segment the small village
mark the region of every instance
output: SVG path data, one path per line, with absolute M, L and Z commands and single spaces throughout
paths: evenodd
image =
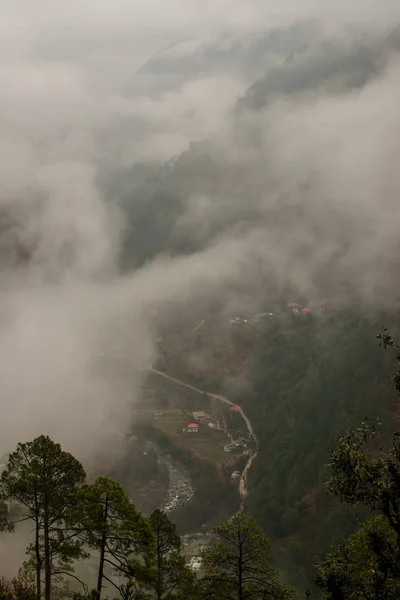
M 311 316 L 314 314 L 321 315 L 324 311 L 325 307 L 321 306 L 316 307 L 316 310 L 313 310 L 308 304 L 304 304 L 292 302 L 288 302 L 287 306 L 291 311 L 293 315 L 300 317 L 304 317 Z M 273 312 L 259 312 L 261 313 L 256 313 L 249 317 L 248 318 L 237 316 L 233 318 L 229 318 L 228 322 L 231 327 L 237 327 L 244 324 L 254 322 L 260 321 L 273 318 L 276 314 Z
M 258 312 L 244 311 L 230 317 L 228 311 L 209 316 L 203 311 L 195 310 L 185 324 L 180 320 L 164 329 L 161 325 L 162 315 L 157 310 L 152 317 L 157 323 L 155 334 L 160 355 L 150 360 L 148 367 L 155 375 L 151 375 L 143 392 L 144 403 L 134 409 L 134 419 L 145 422 L 159 429 L 177 446 L 189 452 L 194 458 L 211 463 L 221 470 L 235 488 L 242 489 L 242 470 L 256 451 L 254 440 L 248 431 L 240 413 L 240 406 L 214 402 L 197 391 L 183 390 L 168 372 L 186 381 L 189 372 L 179 371 L 179 367 L 182 363 L 182 344 L 191 353 L 201 352 L 204 343 L 216 357 L 212 373 L 215 378 L 227 377 L 241 373 L 245 376 L 247 367 L 246 356 L 248 349 L 245 344 L 253 339 L 256 343 L 264 324 L 282 318 L 283 313 L 300 320 L 324 314 L 326 306 L 305 302 L 269 303 L 264 299 Z M 190 483 L 182 473 L 178 475 L 169 465 L 171 484 L 163 506 L 168 512 L 185 503 L 191 494 Z M 245 337 L 237 341 L 234 333 L 228 334 L 231 328 L 243 331 Z M 167 377 L 160 380 L 159 375 L 163 372 Z M 165 311 L 177 308 L 165 306 Z
M 175 445 L 189 452 L 194 458 L 211 463 L 217 467 L 234 489 L 238 490 L 242 499 L 246 488 L 247 465 L 251 462 L 257 451 L 254 438 L 246 427 L 241 407 L 229 402 L 214 401 L 195 387 L 188 385 L 186 390 L 177 383 L 183 383 L 166 373 L 166 366 L 157 360 L 151 359 L 148 365 L 150 373 L 143 390 L 143 402 L 134 409 L 134 421 L 146 423 L 161 430 Z M 243 329 L 248 340 L 250 335 L 256 339 L 262 329 L 262 324 L 281 317 L 277 309 L 239 316 L 211 319 L 202 318 L 186 328 L 158 333 L 157 344 L 168 343 L 168 353 L 161 348 L 161 355 L 170 361 L 170 351 L 174 344 L 174 335 L 178 345 L 184 340 L 199 340 L 199 336 L 204 336 L 211 348 L 214 340 L 219 340 L 219 347 L 226 343 L 223 357 L 232 355 L 232 348 L 238 348 L 234 332 L 232 338 L 228 333 L 230 328 Z M 189 472 L 159 448 L 157 452 L 159 462 L 167 468 L 169 481 L 160 505 L 167 514 L 182 508 L 194 498 L 195 492 Z M 195 571 L 201 568 L 199 554 L 209 543 L 212 535 L 204 524 L 201 533 L 184 535 L 182 541 L 188 565 Z M 286 311 L 296 319 L 303 319 L 322 314 L 324 308 L 297 302 L 287 302 Z M 149 482 L 145 492 L 149 497 L 159 493 L 154 481 L 154 491 Z M 174 371 L 177 365 L 173 362 Z
M 186 424 L 181 430 L 182 435 L 180 441 L 184 440 L 186 436 L 196 436 L 202 433 L 202 438 L 207 437 L 207 429 L 215 432 L 219 432 L 225 435 L 228 439 L 225 444 L 222 437 L 219 444 L 225 454 L 235 455 L 231 459 L 225 462 L 225 466 L 233 466 L 240 456 L 248 456 L 251 451 L 249 444 L 248 434 L 242 432 L 230 433 L 227 424 L 227 420 L 224 416 L 219 420 L 213 418 L 210 414 L 203 410 L 191 412 L 194 421 Z M 153 420 L 157 425 L 161 426 L 161 422 L 165 419 L 168 424 L 168 412 L 157 411 L 153 413 Z M 228 411 L 233 415 L 239 413 L 240 409 L 238 406 L 230 406 Z M 232 473 L 232 481 L 236 481 L 240 475 L 239 471 L 234 470 Z M 175 440 L 179 445 L 179 442 L 174 435 Z

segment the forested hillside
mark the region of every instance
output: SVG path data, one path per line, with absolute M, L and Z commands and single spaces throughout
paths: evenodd
M 382 70 L 391 53 L 399 47 L 399 32 L 395 31 L 384 40 L 376 40 L 373 45 L 370 40 L 361 37 L 355 43 L 347 44 L 340 46 L 330 41 L 323 42 L 307 56 L 300 53 L 295 54 L 283 65 L 267 70 L 264 76 L 250 86 L 245 95 L 238 104 L 238 108 L 246 108 L 259 109 L 263 107 L 277 96 L 304 93 L 314 93 L 319 87 L 332 93 L 342 93 L 348 89 L 362 87 Z
M 164 335 L 158 359 L 163 369 L 206 390 L 228 393 L 242 405 L 255 426 L 260 444 L 259 456 L 250 473 L 250 493 L 245 507 L 271 536 L 277 549 L 277 560 L 292 585 L 303 586 L 311 582 L 316 558 L 327 552 L 328 546 L 356 527 L 358 515 L 353 509 L 340 507 L 326 495 L 325 484 L 329 451 L 343 432 L 363 419 L 379 417 L 388 432 L 396 426 L 397 400 L 390 384 L 391 362 L 375 338 L 384 322 L 395 332 L 399 324 L 393 315 L 378 313 L 382 297 L 364 297 L 369 290 L 365 272 L 373 272 L 376 289 L 384 289 L 399 252 L 393 251 L 383 270 L 380 256 L 362 250 L 371 226 L 358 206 L 352 209 L 353 188 L 344 191 L 341 210 L 319 182 L 318 169 L 314 164 L 286 187 L 290 164 L 277 184 L 274 142 L 260 136 L 260 120 L 248 120 L 248 112 L 260 115 L 274 100 L 291 101 L 298 96 L 315 99 L 319 93 L 340 97 L 365 87 L 383 72 L 399 47 L 399 31 L 395 31 L 382 38 L 363 36 L 340 45 L 337 39 L 297 48 L 281 62 L 266 67 L 265 72 L 234 105 L 230 115 L 230 142 L 236 151 L 228 152 L 224 136 L 193 142 L 187 151 L 174 157 L 123 196 L 122 205 L 129 223 L 122 256 L 123 269 L 139 268 L 161 254 L 188 257 L 211 247 L 223 238 L 251 239 L 259 234 L 265 249 L 259 255 L 260 269 L 256 271 L 257 257 L 251 259 L 252 281 L 236 282 L 233 290 L 211 300 L 221 304 L 212 314 L 200 310 L 194 319 L 213 321 L 189 340 L 183 333 L 185 316 L 196 304 L 196 298 L 179 307 L 174 341 Z M 241 309 L 253 301 L 254 289 L 266 299 L 277 281 L 281 291 L 280 301 L 286 306 L 288 298 L 285 287 L 288 280 L 295 294 L 314 295 L 329 307 L 324 313 L 301 319 L 294 317 L 290 310 L 274 310 L 276 316 L 256 332 L 238 330 L 229 341 L 217 320 L 226 318 L 225 302 L 237 302 Z M 303 160 L 301 144 L 293 150 L 293 167 Z M 357 190 L 358 195 L 368 197 L 369 190 Z M 240 304 L 240 293 L 249 296 Z M 332 197 L 343 192 L 335 188 Z M 227 357 L 234 345 L 233 358 Z
M 319 153 L 308 162 L 307 151 L 312 155 L 315 144 L 323 143 L 323 139 L 311 141 L 306 153 L 301 143 L 289 144 L 273 126 L 274 118 L 268 116 L 269 108 L 289 105 L 289 116 L 296 102 L 301 106 L 311 105 L 329 93 L 339 103 L 368 88 L 389 66 L 399 48 L 399 32 L 395 30 L 386 36 L 352 38 L 345 44 L 334 38 L 314 45 L 306 51 L 297 50 L 294 54 L 270 68 L 246 90 L 241 100 L 236 99 L 224 122 L 212 135 L 190 141 L 185 151 L 171 157 L 160 166 L 136 165 L 135 170 L 115 174 L 109 195 L 112 200 L 116 196 L 126 218 L 125 238 L 120 257 L 126 271 L 146 265 L 160 255 L 189 256 L 229 239 L 243 240 L 252 255 L 251 268 L 256 270 L 258 263 L 264 277 L 267 271 L 275 277 L 287 279 L 307 294 L 314 288 L 330 297 L 334 295 L 342 300 L 349 290 L 362 294 L 361 288 L 367 285 L 363 274 L 367 268 L 372 270 L 378 287 L 387 284 L 386 277 L 397 260 L 398 250 L 396 241 L 383 270 L 380 256 L 373 252 L 362 252 L 359 247 L 370 233 L 368 204 L 372 186 L 354 176 L 350 168 L 350 156 L 340 160 L 347 147 L 331 141 L 338 150 L 338 168 L 344 164 L 350 171 L 343 180 L 335 178 L 326 182 L 320 179 Z M 378 211 L 373 230 L 377 248 L 381 241 L 384 213 Z M 353 188 L 361 185 L 356 195 L 363 204 L 359 206 L 353 202 Z M 351 113 L 348 118 L 351 125 L 355 122 Z M 354 265 L 360 260 L 362 264 L 358 270 Z M 312 118 L 306 127 L 314 125 Z
M 372 420 L 379 418 L 387 432 L 392 432 L 396 425 L 398 401 L 389 378 L 392 370 L 393 358 L 380 348 L 376 336 L 382 325 L 383 314 L 370 316 L 359 308 L 336 310 L 318 319 L 293 319 L 292 323 L 275 322 L 265 331 L 262 350 L 255 356 L 249 377 L 251 388 L 242 401 L 256 428 L 260 444 L 260 452 L 251 475 L 251 491 L 247 508 L 277 542 L 280 566 L 288 571 L 293 584 L 303 583 L 311 574 L 316 557 L 357 525 L 355 513 L 328 498 L 325 486 L 328 470 L 329 452 L 344 431 L 359 424 L 366 417 Z
M 259 454 L 250 472 L 249 486 L 250 492 L 244 508 L 253 515 L 271 537 L 277 551 L 277 561 L 292 585 L 300 588 L 311 584 L 315 563 L 328 549 L 356 527 L 359 519 L 368 515 L 365 511 L 341 506 L 327 494 L 325 483 L 328 476 L 329 453 L 346 430 L 357 426 L 367 417 L 372 423 L 377 417 L 382 424 L 384 436 L 389 436 L 397 428 L 398 398 L 390 380 L 393 369 L 393 356 L 380 347 L 376 336 L 385 322 L 394 333 L 399 330 L 400 323 L 398 315 L 367 310 L 360 303 L 342 307 L 332 305 L 303 317 L 292 313 L 285 303 L 278 303 L 273 318 L 225 331 L 221 319 L 205 325 L 198 332 L 175 333 L 163 339 L 162 346 L 168 355 L 160 360 L 162 369 L 209 391 L 222 393 L 241 405 L 252 422 L 259 440 Z M 220 367 L 231 364 L 228 375 Z M 243 362 L 247 364 L 244 374 L 239 367 Z

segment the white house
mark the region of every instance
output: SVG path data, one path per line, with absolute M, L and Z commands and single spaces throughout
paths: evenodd
M 194 571 L 199 571 L 201 567 L 202 560 L 201 557 L 195 556 L 193 557 L 192 557 L 189 563 L 190 568 Z
M 208 417 L 207 413 L 204 411 L 196 411 L 192 413 L 194 418 L 197 420 Z

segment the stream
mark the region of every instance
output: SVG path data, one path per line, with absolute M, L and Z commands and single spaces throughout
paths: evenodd
M 193 498 L 195 492 L 190 479 L 189 475 L 183 467 L 172 461 L 170 457 L 165 455 L 159 455 L 159 462 L 163 464 L 168 468 L 169 476 L 169 482 L 167 490 L 165 502 L 160 508 L 167 513 L 183 506 Z

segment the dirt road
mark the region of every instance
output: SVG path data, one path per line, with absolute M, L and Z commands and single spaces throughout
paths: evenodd
M 230 406 L 238 406 L 238 411 L 246 425 L 247 429 L 255 444 L 255 451 L 249 458 L 241 474 L 239 486 L 239 491 L 242 502 L 241 505 L 241 509 L 243 509 L 243 503 L 248 494 L 247 479 L 249 471 L 258 454 L 259 444 L 258 439 L 253 429 L 251 422 L 240 406 L 231 401 L 227 398 L 221 395 L 210 393 L 195 387 L 183 381 L 173 377 L 164 372 L 152 368 L 150 365 L 146 368 L 143 364 L 138 361 L 135 361 L 123 355 L 117 354 L 103 353 L 99 356 L 113 356 L 128 361 L 140 370 L 147 370 L 157 375 L 165 378 L 176 383 L 177 384 L 192 390 L 204 396 L 218 400 Z
M 196 331 L 198 330 L 205 324 L 206 320 L 204 319 L 191 331 Z
M 249 458 L 241 475 L 239 487 L 240 496 L 242 500 L 242 504 L 241 506 L 243 509 L 243 500 L 248 496 L 247 477 L 253 462 L 257 456 L 259 444 L 258 443 L 258 439 L 254 431 L 251 423 L 241 407 L 222 395 L 210 393 L 195 387 L 183 381 L 173 377 L 164 372 L 149 367 L 149 371 L 194 391 L 211 398 L 218 400 L 230 406 L 238 406 L 238 411 L 245 423 L 248 431 L 255 443 L 255 451 Z

